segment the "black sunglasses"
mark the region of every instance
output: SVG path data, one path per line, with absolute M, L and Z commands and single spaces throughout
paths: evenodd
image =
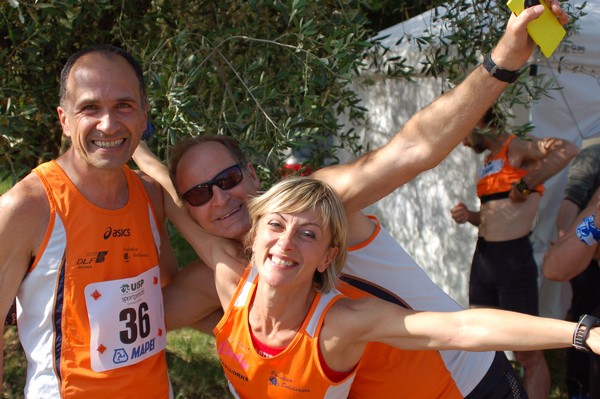
M 215 177 L 208 181 L 197 185 L 191 188 L 180 197 L 191 206 L 200 206 L 207 203 L 213 196 L 213 186 L 217 186 L 222 190 L 228 190 L 238 185 L 243 179 L 243 173 L 241 168 L 244 164 L 244 162 L 240 162 L 221 171 Z

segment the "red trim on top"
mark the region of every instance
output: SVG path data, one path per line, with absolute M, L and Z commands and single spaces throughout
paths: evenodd
M 269 358 L 275 356 L 279 354 L 285 350 L 287 346 L 279 347 L 273 347 L 265 344 L 258 340 L 254 334 L 251 327 L 249 329 L 254 348 L 261 356 Z
M 353 373 L 354 369 L 344 372 L 334 370 L 329 367 L 325 361 L 321 351 L 320 344 L 318 350 L 319 360 L 323 371 L 329 379 L 333 382 L 340 382 Z

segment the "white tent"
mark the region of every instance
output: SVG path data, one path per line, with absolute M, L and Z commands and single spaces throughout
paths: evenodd
M 475 194 L 475 167 L 482 161 L 468 149 L 459 146 L 435 169 L 423 173 L 411 182 L 367 210 L 377 215 L 415 260 L 427 271 L 431 278 L 462 305 L 467 306 L 468 276 L 477 233 L 473 226 L 456 225 L 451 218 L 450 209 L 459 201 L 465 202 L 471 209 L 478 209 L 480 203 Z M 590 0 L 586 8 L 589 14 L 581 23 L 581 33 L 570 38 L 570 43 L 561 47 L 553 57 L 553 62 L 564 55 L 560 72 L 555 62 L 546 65 L 540 63 L 539 72 L 556 77 L 564 88 L 554 93 L 554 99 L 546 98 L 533 105 L 532 120 L 536 128 L 534 134 L 538 136 L 560 136 L 578 142 L 577 137 L 590 137 L 600 133 L 600 39 L 600 27 L 597 23 L 600 0 Z M 369 109 L 369 121 L 363 126 L 356 128 L 362 135 L 364 148 L 376 148 L 387 142 L 415 112 L 449 89 L 443 78 L 419 76 L 413 82 L 391 79 L 377 72 L 366 71 L 363 77 L 376 82 L 369 86 L 356 82 L 354 88 L 363 100 L 363 105 Z M 384 43 L 390 48 L 390 56 L 404 56 L 409 64 L 420 70 L 419 62 L 424 54 L 414 39 L 424 32 L 441 29 L 439 23 L 433 23 L 435 10 L 423 14 L 381 32 L 379 37 L 388 36 Z M 555 209 L 562 198 L 562 179 L 555 179 L 549 182 L 540 213 L 542 217 L 536 231 L 537 248 L 543 248 L 553 234 Z M 529 111 L 515 111 L 522 114 L 521 119 L 530 119 Z M 547 66 L 553 72 L 545 72 Z

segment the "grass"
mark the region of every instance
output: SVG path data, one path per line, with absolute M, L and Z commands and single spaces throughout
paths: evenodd
M 176 399 L 220 399 L 231 398 L 215 349 L 214 338 L 193 330 L 181 329 L 176 331 L 168 333 L 167 358 L 169 369 L 169 375 Z M 4 364 L 2 394 L 1 399 L 23 399 L 23 394 L 26 370 L 26 360 L 18 339 L 18 335 L 15 327 L 6 327 L 4 334 Z
M 193 330 L 183 329 L 168 333 L 168 341 L 167 354 L 170 378 L 175 394 L 175 398 L 186 399 L 218 399 L 231 398 L 215 349 L 214 338 Z
M 220 399 L 231 398 L 214 346 L 214 338 L 193 330 L 182 329 L 168 333 L 167 356 L 170 377 L 176 399 Z M 5 350 L 3 389 L 2 399 L 22 399 L 25 376 L 26 361 L 21 349 L 15 327 L 7 327 L 4 334 Z M 544 351 L 552 373 L 552 384 L 551 399 L 567 399 L 564 372 L 565 350 L 550 350 Z

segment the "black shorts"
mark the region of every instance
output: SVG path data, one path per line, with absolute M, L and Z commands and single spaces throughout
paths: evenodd
M 538 316 L 539 311 L 538 276 L 538 268 L 534 258 L 532 246 L 528 236 L 512 240 L 497 242 L 486 241 L 481 236 L 478 240 L 472 263 L 469 287 L 469 302 L 471 306 L 499 308 Z
M 496 352 L 494 360 L 486 374 L 474 390 L 465 397 L 465 399 L 527 399 L 528 395 L 510 363 L 503 352 Z

